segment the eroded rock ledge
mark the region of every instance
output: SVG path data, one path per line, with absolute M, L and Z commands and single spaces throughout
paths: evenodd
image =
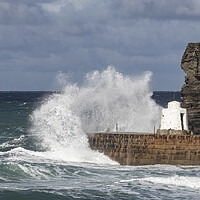
M 182 99 L 182 107 L 187 109 L 188 111 L 188 121 L 189 129 L 195 134 L 200 134 L 200 43 L 189 43 L 187 46 L 181 61 L 181 67 L 184 71 L 186 73 L 185 80 L 185 84 L 183 85 L 181 93 L 183 98 Z

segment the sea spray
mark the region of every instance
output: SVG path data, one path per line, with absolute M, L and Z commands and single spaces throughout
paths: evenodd
M 102 72 L 96 71 L 87 74 L 86 79 L 84 83 L 84 87 L 78 88 L 76 97 L 72 105 L 72 110 L 80 117 L 81 121 L 82 128 L 84 132 L 114 131 L 115 131 L 115 125 L 117 122 L 119 126 L 118 131 L 124 131 L 147 132 L 152 133 L 154 126 L 158 127 L 160 123 L 160 107 L 151 99 L 152 93 L 150 86 L 150 82 L 152 74 L 151 72 L 146 72 L 141 76 L 137 77 L 133 77 L 125 76 L 118 72 L 113 67 L 109 67 Z M 68 86 L 65 89 L 65 94 L 68 95 Z
M 89 162 L 96 162 L 101 163 L 108 162 L 108 158 L 96 152 L 90 150 L 86 133 L 89 133 L 101 131 L 115 131 L 115 123 L 119 123 L 119 131 L 127 131 L 152 132 L 154 126 L 158 126 L 159 122 L 160 108 L 151 98 L 152 94 L 149 85 L 152 73 L 148 72 L 141 76 L 136 78 L 125 76 L 118 72 L 113 67 L 109 67 L 102 72 L 96 71 L 87 74 L 83 86 L 79 87 L 75 84 L 66 83 L 63 92 L 57 94 L 53 94 L 48 97 L 39 108 L 35 110 L 31 116 L 32 123 L 33 125 L 31 131 L 37 138 L 42 147 L 51 153 L 51 156 L 68 161 Z
M 72 85 L 68 87 L 69 94 L 65 95 L 64 93 L 58 94 L 54 94 L 48 97 L 41 106 L 41 107 L 35 110 L 31 117 L 33 124 L 31 131 L 37 138 L 40 144 L 47 151 L 43 153 L 38 153 L 38 156 L 47 158 L 48 159 L 54 159 L 75 162 L 89 162 L 105 164 L 116 164 L 116 162 L 112 161 L 107 157 L 102 154 L 93 151 L 89 148 L 87 135 L 83 131 L 81 128 L 81 122 L 79 117 L 75 114 L 71 108 L 73 102 L 77 92 L 76 93 L 77 87 Z

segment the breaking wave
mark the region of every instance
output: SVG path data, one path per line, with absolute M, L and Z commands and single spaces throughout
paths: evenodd
M 36 109 L 31 116 L 31 120 L 33 125 L 31 131 L 37 139 L 43 148 L 52 153 L 51 155 L 64 160 L 73 161 L 107 163 L 107 162 L 114 163 L 105 156 L 99 153 L 92 151 L 89 147 L 86 133 L 108 131 L 115 131 L 115 124 L 118 123 L 119 127 L 119 131 L 150 132 L 153 132 L 153 127 L 159 125 L 160 111 L 160 107 L 151 99 L 152 93 L 149 84 L 152 75 L 149 71 L 139 77 L 134 77 L 124 76 L 112 67 L 108 67 L 107 69 L 101 72 L 95 71 L 87 74 L 84 83 L 82 87 L 77 86 L 77 84 L 71 84 L 66 81 L 65 86 L 62 93 L 53 94 L 46 99 L 39 108 Z

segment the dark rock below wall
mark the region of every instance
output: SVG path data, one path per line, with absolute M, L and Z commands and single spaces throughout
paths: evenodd
M 187 108 L 188 112 L 188 117 L 189 129 L 195 134 L 200 134 L 200 43 L 189 43 L 187 46 L 181 61 L 181 67 L 184 71 L 186 73 L 185 80 L 185 84 L 183 85 L 181 93 L 183 98 L 182 99 L 182 106 L 183 108 Z

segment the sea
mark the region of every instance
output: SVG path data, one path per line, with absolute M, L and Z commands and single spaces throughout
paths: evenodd
M 181 102 L 181 96 L 180 92 L 162 92 L 156 91 L 152 92 L 148 86 L 147 75 L 133 80 L 123 76 L 109 68 L 104 74 L 89 74 L 89 82 L 82 87 L 72 84 L 67 84 L 63 90 L 59 92 L 0 92 L 0 199 L 5 200 L 72 200 L 76 199 L 93 200 L 121 199 L 125 200 L 144 199 L 200 199 L 200 166 L 160 165 L 134 166 L 122 166 L 100 153 L 90 149 L 88 144 L 87 135 L 93 132 L 113 130 L 114 122 L 118 121 L 120 131 L 136 131 L 143 130 L 147 132 L 153 133 L 153 125 L 156 124 L 154 112 L 160 117 L 160 112 L 163 107 L 167 107 L 167 103 L 174 99 Z M 123 86 L 127 86 L 125 90 Z

